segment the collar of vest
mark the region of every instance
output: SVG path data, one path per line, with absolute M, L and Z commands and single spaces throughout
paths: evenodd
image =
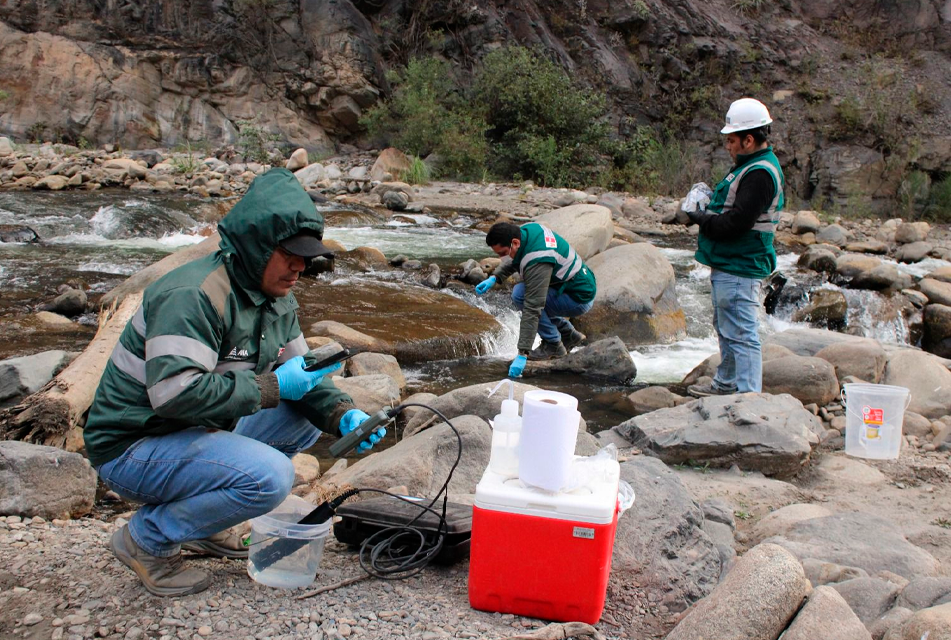
M 769 153 L 772 153 L 772 146 L 768 146 L 765 148 L 754 152 L 750 154 L 738 154 L 735 163 L 734 168 L 739 167 L 749 162 Z

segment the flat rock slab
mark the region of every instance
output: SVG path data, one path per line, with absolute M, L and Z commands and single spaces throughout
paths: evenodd
M 820 586 L 813 591 L 806 603 L 795 617 L 783 636 L 783 640 L 871 640 L 871 634 L 853 612 L 846 601 L 831 587 Z
M 891 521 L 881 517 L 864 513 L 849 513 L 805 520 L 794 524 L 785 535 L 770 538 L 765 541 L 781 545 L 802 560 L 810 558 L 863 569 L 871 576 L 881 571 L 889 571 L 910 580 L 917 577 L 934 576 L 940 572 L 940 563 L 927 552 L 911 544 Z
M 820 427 L 818 419 L 803 407 L 800 401 L 786 394 L 775 396 L 767 394 L 738 394 L 703 398 L 677 407 L 660 410 L 633 418 L 616 427 L 617 432 L 642 450 L 649 451 L 669 464 L 691 463 L 716 467 L 727 467 L 736 464 L 745 470 L 756 470 L 770 476 L 791 477 L 808 461 L 812 446 L 819 441 L 815 433 Z
M 96 473 L 83 456 L 56 448 L 15 441 L 0 441 L 0 515 L 38 516 L 46 519 L 79 517 L 90 512 L 93 506 L 97 484 Z

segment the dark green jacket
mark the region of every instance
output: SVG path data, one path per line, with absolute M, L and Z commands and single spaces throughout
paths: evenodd
M 145 289 L 142 305 L 123 331 L 102 377 L 83 432 L 89 460 L 95 467 L 116 458 L 137 440 L 199 426 L 230 430 L 239 418 L 279 404 L 278 385 L 272 368 L 297 355 L 304 355 L 309 364 L 316 361 L 306 344 L 297 319 L 298 304 L 292 294 L 273 300 L 259 290 L 262 273 L 278 242 L 305 229 L 323 232 L 323 219 L 294 176 L 286 169 L 274 169 L 255 179 L 244 196 L 220 223 L 220 251 L 179 267 Z M 326 379 L 294 406 L 319 429 L 336 435 L 340 415 L 352 407 L 351 399 Z
M 503 262 L 493 273 L 501 282 L 518 270 L 525 285 L 525 302 L 522 312 L 518 345 L 518 351 L 529 351 L 533 345 L 541 312 L 544 308 L 549 287 L 569 295 L 576 302 L 583 304 L 593 301 L 596 294 L 596 280 L 594 274 L 565 239 L 539 223 L 527 223 L 520 228 L 520 246 L 512 261 Z
M 697 261 L 710 267 L 741 277 L 761 279 L 767 277 L 775 270 L 777 262 L 773 239 L 780 212 L 784 206 L 784 175 L 771 147 L 751 154 L 738 156 L 736 164 L 722 181 L 716 187 L 706 210 L 707 214 L 722 215 L 730 212 L 745 175 L 752 171 L 765 171 L 772 178 L 775 194 L 772 201 L 756 220 L 752 228 L 727 241 L 712 239 L 701 232 L 698 238 L 698 248 L 695 255 Z

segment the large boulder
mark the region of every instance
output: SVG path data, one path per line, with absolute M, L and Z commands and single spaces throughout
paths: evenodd
M 385 374 L 397 382 L 400 392 L 406 389 L 406 379 L 396 358 L 390 354 L 364 352 L 356 354 L 347 362 L 347 373 L 351 376 L 359 376 L 377 374 Z
M 393 407 L 399 404 L 401 395 L 398 382 L 388 375 L 382 374 L 373 374 L 348 377 L 334 377 L 333 382 L 337 388 L 351 396 L 355 406 L 370 414 L 374 413 L 385 407 Z
M 384 341 L 365 334 L 339 322 L 326 320 L 311 324 L 310 333 L 314 336 L 330 338 L 343 346 L 353 350 L 377 352 L 382 351 L 389 351 L 391 347 Z
M 827 405 L 839 395 L 839 386 L 834 367 L 827 361 L 819 358 L 792 355 L 770 361 L 763 366 L 762 387 L 764 392 L 774 394 L 789 394 L 806 404 Z
M 919 241 L 903 245 L 897 251 L 895 256 L 898 261 L 904 263 L 916 263 L 925 259 L 931 252 L 934 248 L 932 244 L 923 241 Z
M 833 327 L 842 326 L 847 319 L 848 307 L 847 299 L 841 291 L 833 289 L 817 289 L 811 292 L 808 304 L 795 312 L 793 319 L 797 322 L 808 322 L 825 327 Z
M 76 518 L 88 514 L 93 508 L 97 484 L 96 472 L 81 454 L 67 452 L 57 448 L 14 441 L 0 441 L 0 515 L 16 515 L 24 517 L 40 517 L 49 520 L 57 518 Z
M 919 610 L 951 602 L 951 577 L 926 577 L 912 580 L 902 591 L 897 601 L 897 605 L 913 610 Z
M 936 357 L 928 353 L 909 349 L 901 349 L 889 353 L 882 384 L 904 387 L 910 390 L 910 399 L 909 410 L 934 420 L 951 413 L 951 371 Z
M 789 477 L 796 474 L 809 458 L 812 446 L 818 443 L 817 433 L 821 428 L 819 420 L 791 395 L 750 394 L 704 397 L 677 407 L 661 410 L 635 417 L 615 427 L 615 431 L 635 446 L 649 451 L 669 464 L 691 463 L 719 467 L 729 467 L 735 463 L 745 470 L 756 470 L 772 476 Z
M 911 616 L 908 620 L 901 624 L 893 627 L 884 636 L 883 640 L 951 640 L 951 602 L 919 611 Z
M 802 268 L 820 272 L 835 273 L 837 266 L 836 257 L 834 253 L 823 246 L 814 245 L 807 248 L 800 256 L 796 264 Z
M 859 577 L 833 584 L 832 588 L 836 590 L 850 606 L 852 610 L 865 625 L 869 626 L 893 607 L 899 594 L 902 590 L 901 586 L 880 578 L 868 577 Z
M 912 285 L 912 279 L 910 275 L 900 272 L 894 264 L 886 263 L 864 272 L 857 274 L 849 283 L 851 288 L 858 289 L 880 291 L 888 289 L 897 290 L 908 288 Z
M 951 306 L 951 283 L 945 282 L 928 277 L 926 277 L 918 283 L 919 288 L 927 297 L 930 303 Z
M 883 264 L 881 259 L 863 254 L 856 254 L 846 253 L 837 257 L 836 262 L 836 271 L 842 276 L 846 278 L 854 278 L 863 273 L 870 271 Z
M 816 234 L 816 239 L 818 243 L 830 244 L 839 247 L 845 246 L 851 238 L 852 234 L 839 224 L 831 224 L 819 230 Z
M 814 518 L 832 515 L 830 510 L 820 505 L 798 503 L 785 506 L 769 513 L 756 523 L 751 532 L 750 539 L 757 543 L 771 537 L 783 534 L 798 522 Z
M 587 263 L 597 277 L 597 293 L 592 310 L 574 321 L 575 325 L 592 339 L 617 335 L 628 345 L 670 342 L 686 332 L 686 318 L 677 298 L 674 271 L 666 257 L 650 243 L 638 243 L 613 248 L 596 256 Z
M 933 556 L 909 542 L 891 520 L 875 515 L 857 512 L 804 520 L 793 525 L 784 535 L 770 538 L 765 541 L 783 546 L 803 561 L 809 558 L 864 569 L 870 576 L 882 571 L 888 571 L 908 579 L 921 576 L 936 576 L 940 570 L 940 564 Z
M 51 312 L 68 317 L 74 317 L 85 313 L 87 302 L 87 296 L 84 290 L 68 288 L 53 300 L 42 304 L 37 307 L 38 310 Z
M 811 211 L 799 211 L 795 216 L 793 220 L 791 229 L 793 233 L 799 235 L 810 232 L 814 233 L 819 230 L 821 223 L 817 215 Z
M 614 227 L 610 209 L 601 205 L 583 204 L 577 204 L 556 209 L 538 217 L 534 221 L 547 227 L 564 238 L 585 261 L 605 250 L 613 237 Z
M 22 398 L 39 390 L 69 364 L 75 354 L 63 351 L 55 350 L 0 361 L 0 408 L 14 404 Z
M 871 635 L 843 598 L 831 587 L 821 586 L 814 589 L 783 635 L 783 640 L 871 640 Z
M 631 393 L 628 397 L 632 412 L 634 416 L 645 414 L 660 409 L 671 408 L 692 401 L 692 399 L 680 396 L 661 386 L 651 386 Z
M 715 353 L 698 365 L 686 375 L 680 384 L 687 386 L 697 383 L 701 377 L 714 377 L 721 360 L 719 353 Z M 767 362 L 780 358 L 796 354 L 784 346 L 768 344 L 763 344 L 761 349 L 762 359 L 765 368 Z
M 370 170 L 370 178 L 376 181 L 385 182 L 389 173 L 389 180 L 399 179 L 405 171 L 409 169 L 411 164 L 410 159 L 401 151 L 395 148 L 390 147 L 382 151 L 374 163 Z
M 930 225 L 926 222 L 923 221 L 919 222 L 901 222 L 895 231 L 895 242 L 902 244 L 908 244 L 925 240 L 930 232 Z
M 458 444 L 455 434 L 447 424 L 440 422 L 436 426 L 411 436 L 406 436 L 392 447 L 366 456 L 332 477 L 334 485 L 373 488 L 385 490 L 397 486 L 405 487 L 411 496 L 432 496 L 441 488 L 455 460 Z M 488 422 L 476 416 L 464 415 L 450 418 L 462 441 L 462 457 L 454 472 L 448 489 L 450 494 L 473 494 L 489 462 L 492 432 Z
M 636 497 L 633 507 L 619 519 L 614 547 L 612 570 L 616 575 L 633 574 L 631 578 L 642 588 L 667 593 L 663 600 L 673 611 L 708 595 L 718 583 L 721 574 L 720 555 L 714 543 L 703 529 L 704 517 L 701 508 L 677 476 L 659 460 L 643 456 L 635 456 L 621 464 L 621 478 L 632 485 Z
M 925 277 L 947 283 L 951 283 L 951 266 L 944 266 L 936 268 Z
M 326 179 L 327 175 L 324 165 L 320 163 L 313 163 L 295 171 L 294 175 L 304 188 L 309 188 Z
M 785 347 L 797 355 L 804 356 L 815 356 L 819 351 L 832 344 L 862 342 L 868 339 L 860 337 L 819 328 L 792 328 L 769 336 L 766 340 L 766 345 L 777 345 Z
M 595 342 L 563 357 L 547 361 L 531 361 L 527 363 L 526 374 L 535 374 L 543 372 L 567 372 L 577 375 L 609 381 L 623 385 L 634 381 L 637 372 L 635 364 L 623 342 L 617 336 Z
M 851 376 L 867 382 L 877 384 L 883 376 L 887 359 L 886 354 L 880 343 L 874 340 L 868 340 L 861 342 L 844 342 L 830 345 L 817 352 L 815 357 L 825 360 L 833 365 L 837 379 L 842 380 L 847 377 Z
M 667 636 L 667 640 L 776 640 L 799 609 L 810 588 L 800 563 L 787 551 L 775 545 L 763 544 L 757 546 L 741 557 L 730 572 L 712 594 L 692 607 L 681 621 Z

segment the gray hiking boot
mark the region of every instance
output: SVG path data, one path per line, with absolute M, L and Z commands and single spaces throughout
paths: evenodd
M 561 333 L 562 344 L 564 345 L 565 349 L 570 351 L 573 348 L 585 344 L 587 339 L 585 334 L 578 331 L 572 327 L 568 332 Z
M 691 396 L 697 398 L 719 395 L 731 395 L 737 393 L 737 389 L 726 389 L 722 388 L 711 380 L 710 382 L 697 384 L 688 386 L 687 393 Z
M 224 558 L 239 559 L 248 559 L 249 552 L 248 548 L 244 543 L 245 536 L 240 535 L 234 528 L 230 528 L 203 539 L 182 543 L 182 549 L 203 555 L 207 555 Z
M 136 573 L 147 590 L 157 596 L 173 597 L 201 592 L 209 587 L 213 578 L 206 572 L 185 566 L 181 554 L 169 557 L 158 557 L 148 554 L 135 543 L 130 534 L 127 524 L 114 533 L 111 540 L 111 548 L 117 558 Z
M 548 342 L 543 340 L 538 348 L 534 349 L 528 355 L 526 360 L 535 361 L 548 360 L 565 356 L 567 355 L 567 351 L 561 342 Z

